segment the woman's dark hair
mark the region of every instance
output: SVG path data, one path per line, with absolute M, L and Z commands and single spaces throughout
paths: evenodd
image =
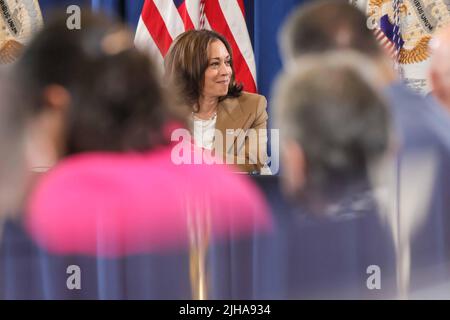
M 225 46 L 231 57 L 230 63 L 232 70 L 232 75 L 227 95 L 219 99 L 222 100 L 228 97 L 239 97 L 243 88 L 242 84 L 236 84 L 232 53 L 231 47 L 225 37 L 211 30 L 190 30 L 183 33 L 176 38 L 172 44 L 165 58 L 166 79 L 170 79 L 182 101 L 186 104 L 193 106 L 197 104 L 204 85 L 204 75 L 208 65 L 208 56 L 207 52 L 209 44 L 215 41 L 221 41 Z
M 81 19 L 81 29 L 70 30 L 66 25 L 66 16 L 62 16 L 46 23 L 45 27 L 31 42 L 18 62 L 17 69 L 30 104 L 37 114 L 46 108 L 42 99 L 45 88 L 50 85 L 61 85 L 71 94 L 71 102 L 67 113 L 66 140 L 67 154 L 88 151 L 144 151 L 166 141 L 162 132 L 167 116 L 167 103 L 156 74 L 155 66 L 148 58 L 134 48 L 131 35 L 124 27 L 101 16 L 91 14 L 84 10 Z

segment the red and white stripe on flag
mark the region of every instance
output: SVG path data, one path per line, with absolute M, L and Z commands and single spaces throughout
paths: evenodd
M 397 50 L 395 44 L 387 37 L 386 36 L 382 30 L 378 28 L 377 28 L 373 30 L 376 39 L 379 43 L 387 52 L 391 57 L 392 59 L 396 60 L 397 58 Z
M 236 80 L 244 85 L 244 90 L 250 92 L 256 92 L 256 69 L 253 51 L 245 20 L 245 13 L 243 0 L 145 0 L 141 15 L 138 24 L 135 37 L 135 46 L 150 53 L 161 63 L 173 40 L 181 33 L 187 30 L 200 28 L 203 23 L 205 28 L 213 30 L 225 36 L 232 48 Z M 202 2 L 204 15 L 200 14 Z

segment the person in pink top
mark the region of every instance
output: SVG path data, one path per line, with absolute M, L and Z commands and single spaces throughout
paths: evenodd
M 55 253 L 72 253 L 113 256 L 163 250 L 184 247 L 189 243 L 189 231 L 190 219 L 198 219 L 210 232 L 212 237 L 223 239 L 232 235 L 238 236 L 252 233 L 255 227 L 264 229 L 270 224 L 263 201 L 254 186 L 243 176 L 230 173 L 229 168 L 206 165 L 174 165 L 171 160 L 171 146 L 163 146 L 144 153 L 85 152 L 68 157 L 62 161 L 43 178 L 30 200 L 29 213 L 27 223 L 32 234 L 40 244 Z
M 178 164 L 173 159 L 173 145 L 169 140 L 170 128 L 176 118 L 169 108 L 167 96 L 160 85 L 156 68 L 148 57 L 134 48 L 130 33 L 123 27 L 98 17 L 85 14 L 82 18 L 83 26 L 80 30 L 67 30 L 64 17 L 49 22 L 28 46 L 17 66 L 17 72 L 23 79 L 24 89 L 29 89 L 31 101 L 42 101 L 42 105 L 34 104 L 37 113 L 51 107 L 55 115 L 46 122 L 49 135 L 54 137 L 56 153 L 63 155 L 62 159 L 40 179 L 28 201 L 24 222 L 26 233 L 42 254 L 46 263 L 40 263 L 43 287 L 42 295 L 37 294 L 37 298 L 113 298 L 155 298 L 188 299 L 206 291 L 202 289 L 215 279 L 204 280 L 207 251 L 216 244 L 243 239 L 271 230 L 271 220 L 264 198 L 246 176 L 235 174 L 227 166 Z M 78 291 L 67 289 L 68 266 L 79 266 L 85 280 Z

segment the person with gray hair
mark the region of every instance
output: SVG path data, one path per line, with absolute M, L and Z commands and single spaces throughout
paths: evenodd
M 298 62 L 300 66 L 284 74 L 279 80 L 275 89 L 276 122 L 279 129 L 280 127 L 282 159 L 286 173 L 285 187 L 294 193 L 304 189 L 319 195 L 328 195 L 334 198 L 340 198 L 340 194 L 353 184 L 363 182 L 368 188 L 369 178 L 369 171 L 376 162 L 381 160 L 388 148 L 389 140 L 390 119 L 386 102 L 358 70 L 357 64 L 353 66 L 348 63 L 339 63 L 339 53 L 316 57 L 307 57 Z
M 309 54 L 319 54 L 333 50 L 356 50 L 374 63 L 379 80 L 378 84 L 387 102 L 395 133 L 395 147 L 397 151 L 394 162 L 396 169 L 386 178 L 395 182 L 389 192 L 392 205 L 391 226 L 397 250 L 402 297 L 406 297 L 409 292 L 419 291 L 425 284 L 439 283 L 449 275 L 442 270 L 447 270 L 450 262 L 450 251 L 445 249 L 450 240 L 450 234 L 447 230 L 450 222 L 447 212 L 450 208 L 450 202 L 447 195 L 450 191 L 447 181 L 450 174 L 450 141 L 448 134 L 450 123 L 430 110 L 428 103 L 424 98 L 414 93 L 401 82 L 393 67 L 394 63 L 378 43 L 367 25 L 367 19 L 363 12 L 345 1 L 331 0 L 322 0 L 308 3 L 297 8 L 286 21 L 280 34 L 280 44 L 286 70 L 296 64 L 296 58 Z M 426 282 L 422 281 L 424 275 L 428 277 Z
M 275 108 L 275 127 L 280 128 L 281 178 L 283 195 L 287 196 L 285 202 L 272 204 L 277 227 L 272 236 L 262 240 L 257 246 L 264 253 L 255 255 L 261 268 L 261 287 L 256 288 L 263 299 L 362 299 L 393 298 L 396 294 L 395 261 L 394 246 L 389 230 L 380 218 L 378 205 L 370 178 L 371 170 L 376 168 L 389 150 L 390 142 L 390 118 L 387 104 L 366 76 L 360 73 L 359 63 L 339 60 L 340 52 L 321 55 L 302 57 L 289 69 L 283 72 L 274 87 L 272 104 Z M 376 265 L 383 270 L 383 283 L 366 283 L 367 267 Z M 373 285 L 381 290 L 371 290 Z

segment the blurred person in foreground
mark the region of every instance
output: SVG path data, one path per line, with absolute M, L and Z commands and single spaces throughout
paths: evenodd
M 283 191 L 290 203 L 290 209 L 275 213 L 276 230 L 273 236 L 262 240 L 258 256 L 261 260 L 260 288 L 261 298 L 306 299 L 359 299 L 396 297 L 394 245 L 389 230 L 381 219 L 375 193 L 375 188 L 369 176 L 381 165 L 389 149 L 390 121 L 386 103 L 354 65 L 365 60 L 353 53 L 320 55 L 304 57 L 281 75 L 274 88 L 274 99 L 276 127 L 280 129 L 281 155 Z M 369 282 L 368 270 L 373 265 L 380 267 L 383 273 L 378 284 Z M 377 286 L 378 290 L 372 290 L 371 284 Z M 266 277 L 271 272 L 272 278 Z
M 436 284 L 450 280 L 450 275 L 448 271 L 450 234 L 447 230 L 449 225 L 450 198 L 446 195 L 450 192 L 449 178 L 450 172 L 450 140 L 446 130 L 442 130 L 442 119 L 430 110 L 424 98 L 412 93 L 398 78 L 393 68 L 393 62 L 376 40 L 371 30 L 367 29 L 366 18 L 363 12 L 346 2 L 329 0 L 311 3 L 301 6 L 288 18 L 280 34 L 280 43 L 286 69 L 292 68 L 295 58 L 307 54 L 319 54 L 331 50 L 354 49 L 369 58 L 376 67 L 371 71 L 377 79 L 376 85 L 381 89 L 388 103 L 395 131 L 395 148 L 398 154 L 383 179 L 388 190 L 384 203 L 390 203 L 389 218 L 398 256 L 398 274 L 402 298 L 409 293 L 418 292 L 430 284 Z
M 39 263 L 35 265 L 37 272 L 22 279 L 15 279 L 12 270 L 5 288 L 6 298 L 70 299 L 75 298 L 102 299 L 183 299 L 207 297 L 209 283 L 203 267 L 209 246 L 216 242 L 238 239 L 271 228 L 263 198 L 245 177 L 233 174 L 228 168 L 209 165 L 176 165 L 172 158 L 172 147 L 169 140 L 172 115 L 152 62 L 133 47 L 131 34 L 122 26 L 83 11 L 81 30 L 67 30 L 65 16 L 47 22 L 26 49 L 16 68 L 30 107 L 37 115 L 48 113 L 46 140 L 51 142 L 56 154 L 66 156 L 40 180 L 28 202 L 23 225 L 39 251 Z M 42 284 L 42 290 L 32 293 L 26 290 L 26 280 L 34 276 Z M 80 267 L 81 282 L 70 275 Z
M 214 151 L 215 156 L 223 162 L 237 165 L 239 171 L 250 173 L 260 173 L 266 164 L 267 156 L 267 124 L 268 116 L 266 110 L 267 103 L 265 97 L 243 91 L 242 85 L 236 82 L 231 47 L 225 37 L 213 31 L 207 30 L 190 30 L 179 35 L 172 44 L 165 58 L 165 77 L 173 86 L 174 91 L 179 95 L 179 103 L 190 110 L 190 125 L 193 137 L 197 146 L 206 150 Z

